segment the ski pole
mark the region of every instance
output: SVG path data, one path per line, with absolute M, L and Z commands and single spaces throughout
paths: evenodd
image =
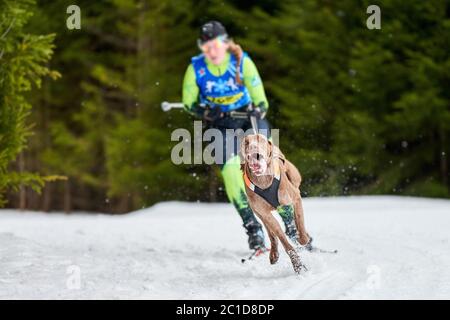
M 258 129 L 257 120 L 255 116 L 250 116 L 250 119 L 251 123 L 254 133 L 254 134 L 258 134 Z
M 258 126 L 257 119 L 255 115 L 249 115 L 250 120 L 252 128 L 254 132 L 254 134 L 258 134 Z M 255 108 L 255 106 L 251 103 L 248 109 L 250 112 L 254 110 Z
M 165 101 L 161 103 L 161 109 L 165 112 L 166 112 L 170 110 L 175 108 L 177 109 L 184 108 L 184 104 L 180 102 L 170 103 L 172 102 L 170 102 Z
M 184 104 L 180 102 L 169 102 L 165 101 L 161 103 L 161 109 L 165 112 L 169 111 L 172 109 L 180 109 L 184 108 Z M 250 116 L 251 125 L 254 132 L 256 134 L 258 133 L 258 129 L 257 120 L 255 116 Z M 239 118 L 243 118 L 247 116 L 246 112 L 241 112 L 231 111 L 230 114 L 233 117 Z

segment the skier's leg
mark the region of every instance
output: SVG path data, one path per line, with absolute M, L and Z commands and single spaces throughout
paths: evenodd
M 251 249 L 257 249 L 264 246 L 264 235 L 261 224 L 258 221 L 249 205 L 245 191 L 245 186 L 241 169 L 240 168 L 240 158 L 236 155 L 227 160 L 221 168 L 221 172 L 223 179 L 227 196 L 229 200 L 235 207 L 243 221 L 243 225 L 246 229 L 249 237 L 249 245 Z
M 285 205 L 277 207 L 277 211 L 284 222 L 285 228 L 285 232 L 286 234 L 291 240 L 296 241 L 297 239 L 297 232 L 296 225 L 294 219 L 294 206 L 292 205 Z

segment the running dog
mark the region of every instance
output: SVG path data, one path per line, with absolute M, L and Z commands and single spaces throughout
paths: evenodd
M 278 222 L 273 215 L 272 211 L 281 205 L 292 205 L 294 209 L 294 217 L 297 230 L 297 239 L 300 244 L 306 246 L 310 245 L 310 238 L 305 228 L 302 202 L 299 188 L 301 183 L 301 176 L 297 168 L 289 161 L 285 157 L 278 147 L 274 145 L 263 134 L 252 134 L 244 137 L 241 143 L 240 149 L 242 162 L 241 167 L 243 172 L 247 195 L 250 206 L 263 223 L 269 235 L 271 245 L 269 257 L 271 264 L 275 264 L 279 259 L 278 246 L 278 239 L 280 240 L 292 263 L 295 272 L 300 273 L 302 269 L 306 269 L 294 247 L 289 241 Z

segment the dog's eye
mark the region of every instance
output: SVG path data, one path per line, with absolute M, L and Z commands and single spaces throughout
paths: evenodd
M 260 155 L 258 152 L 256 155 L 256 159 L 259 160 L 260 160 Z

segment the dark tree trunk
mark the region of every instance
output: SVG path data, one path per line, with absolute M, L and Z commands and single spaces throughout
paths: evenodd
M 66 213 L 70 213 L 72 208 L 71 198 L 71 184 L 69 179 L 68 178 L 65 182 L 64 189 L 64 212 Z
M 442 127 L 440 133 L 441 142 L 440 155 L 439 153 L 440 159 L 440 172 L 442 183 L 449 188 L 450 188 L 448 178 L 448 150 L 447 139 L 445 131 Z
M 20 210 L 25 210 L 26 208 L 26 188 L 23 184 L 20 186 L 19 199 L 19 206 Z M 19 155 L 19 159 L 18 163 L 19 167 L 19 173 L 23 173 L 25 169 L 25 158 L 23 150 Z

